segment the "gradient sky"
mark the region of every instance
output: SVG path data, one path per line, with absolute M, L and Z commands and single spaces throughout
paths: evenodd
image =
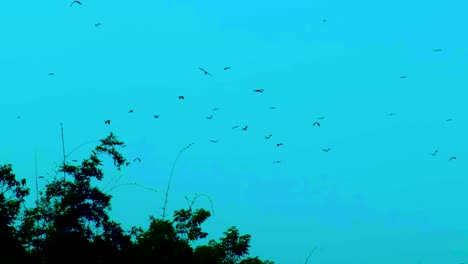
M 60 126 L 62 121 L 67 154 L 84 142 L 102 139 L 112 131 L 128 146 L 122 151 L 129 160 L 138 157 L 143 161 L 118 172 L 106 163 L 107 176 L 102 184 L 113 196 L 112 216 L 126 227 L 140 225 L 147 228 L 149 214 L 158 216 L 172 164 L 180 150 L 191 142 L 197 142 L 179 156 L 169 196 L 169 211 L 187 206 L 184 196 L 202 192 L 212 198 L 215 213 L 204 225 L 210 239 L 218 239 L 229 226 L 237 226 L 242 234 L 252 234 L 250 255 L 283 263 L 303 263 L 309 251 L 318 246 L 309 262 L 330 264 L 459 263 L 468 260 L 468 177 L 467 173 L 468 91 L 467 1 L 372 1 L 368 0 L 288 1 L 140 0 L 136 1 L 82 0 L 83 5 L 70 5 L 71 1 L 2 1 L 0 10 L 0 114 L 3 123 L 0 132 L 0 164 L 11 163 L 18 178 L 27 178 L 32 189 L 30 205 L 35 196 L 35 152 L 37 156 L 38 173 L 46 177 L 40 186 L 53 177 L 62 157 Z M 72 153 L 68 159 L 84 159 L 95 145 L 89 143 Z M 111 188 L 131 181 L 154 189 L 158 192 L 131 185 Z M 195 205 L 210 209 L 209 200 L 201 197 Z M 197 67 L 207 69 L 214 77 L 205 76 Z M 321 127 L 311 125 L 322 115 Z M 230 128 L 248 125 L 247 131 Z M 253 89 L 264 89 L 264 94 L 254 93 Z M 112 125 L 103 124 L 109 118 Z M 437 149 L 437 156 L 429 155 Z

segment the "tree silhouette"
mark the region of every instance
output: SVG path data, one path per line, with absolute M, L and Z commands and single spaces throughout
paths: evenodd
M 123 230 L 120 224 L 109 218 L 112 197 L 91 183 L 102 181 L 104 177 L 102 155 L 109 156 L 117 170 L 130 164 L 117 149 L 126 147 L 113 133 L 104 139 L 100 140 L 100 144 L 93 149 L 90 156 L 77 165 L 64 162 L 58 171 L 70 177 L 56 177 L 47 184 L 32 208 L 24 208 L 23 203 L 30 190 L 26 186 L 26 180 L 17 181 L 10 164 L 0 167 L 0 264 L 7 263 L 57 264 L 62 263 L 93 263 L 164 264 L 174 263 L 199 264 L 203 263 L 238 264 L 272 264 L 273 262 L 263 262 L 257 258 L 247 258 L 250 240 L 250 235 L 240 235 L 236 227 L 229 228 L 219 242 L 211 239 L 207 245 L 199 246 L 193 249 L 190 243 L 209 236 L 200 226 L 211 216 L 211 212 L 204 209 L 193 209 L 194 202 L 200 195 L 196 196 L 186 209 L 176 210 L 173 215 L 173 220 L 160 219 L 150 216 L 150 224 L 148 230 L 144 230 L 140 227 L 133 227 L 128 231 Z M 167 193 L 164 205 L 167 205 Z

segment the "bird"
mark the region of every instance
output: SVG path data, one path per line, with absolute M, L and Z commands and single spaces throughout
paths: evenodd
M 324 119 L 323 115 L 322 117 L 316 118 L 319 120 L 323 120 Z
M 328 21 L 326 19 L 322 19 L 322 23 L 323 21 L 324 23 Z
M 454 120 L 450 118 L 448 119 L 444 120 L 447 122 Z
M 21 182 L 22 186 L 25 186 L 26 184 L 26 179 L 22 179 Z
M 442 51 L 442 49 L 434 49 L 433 52 L 438 52 Z
M 319 122 L 314 122 L 313 125 L 314 126 L 318 125 L 316 126 L 320 127 L 320 123 Z
M 455 158 L 457 157 L 453 156 L 449 158 L 449 161 L 457 159 Z
M 70 6 L 71 8 L 75 3 L 81 5 L 83 4 L 79 1 L 73 1 Z
M 436 150 L 432 153 L 431 154 L 432 156 L 436 156 L 436 155 L 438 152 L 438 150 Z
M 183 100 L 184 98 L 184 96 L 178 96 L 178 99 Z
M 224 70 L 228 70 L 232 68 L 229 66 L 226 67 L 224 67 Z
M 221 110 L 218 108 L 212 108 L 214 109 L 210 109 L 213 111 Z
M 219 142 L 219 138 L 218 140 L 209 140 L 210 142 L 215 143 Z
M 134 111 L 133 110 L 129 110 L 128 113 L 133 113 Z
M 212 119 L 213 117 L 213 115 L 209 115 L 211 116 L 206 117 L 206 119 Z
M 328 152 L 332 149 L 330 148 L 325 148 L 327 149 L 322 149 L 323 152 Z
M 238 125 L 234 126 L 233 125 L 232 129 L 235 129 L 239 127 Z
M 388 113 L 387 116 L 391 116 L 395 115 L 395 113 Z
M 257 89 L 253 90 L 253 92 L 262 93 L 263 93 L 264 89 Z
M 51 72 L 47 74 L 50 76 L 54 76 L 56 74 L 52 72 Z
M 265 139 L 270 139 L 272 135 L 272 134 L 267 135 L 269 136 L 265 136 Z
M 159 114 L 158 115 L 154 115 L 153 114 L 154 118 L 157 118 L 155 119 L 159 118 Z
M 202 68 L 199 67 L 198 69 L 204 72 L 205 75 L 209 75 L 213 77 L 211 74 Z
M 277 108 L 274 106 L 268 108 L 271 109 L 273 110 Z
M 405 76 L 400 76 L 400 78 L 404 79 L 408 77 L 409 76 L 403 75 Z
M 78 160 L 74 159 L 73 158 L 72 162 L 78 162 Z
M 273 164 L 277 164 L 281 162 L 280 160 L 277 160 L 273 162 Z
M 276 146 L 279 147 L 285 145 L 282 143 L 277 143 Z
M 94 26 L 97 27 L 101 25 L 101 23 L 95 23 Z
M 140 158 L 136 158 L 133 160 L 134 162 L 137 161 L 141 162 L 141 159 Z
M 246 131 L 248 127 L 247 125 L 241 129 L 244 131 Z
M 111 122 L 111 120 L 105 120 L 105 124 L 110 124 Z

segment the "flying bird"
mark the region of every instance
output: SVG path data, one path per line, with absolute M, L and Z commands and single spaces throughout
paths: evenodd
M 159 118 L 159 115 L 153 115 L 155 119 L 156 117 L 156 119 Z
M 447 122 L 454 120 L 450 118 L 448 119 L 444 120 Z
M 132 161 L 136 162 L 135 161 L 141 162 L 141 159 L 139 158 L 136 158 Z
M 279 147 L 285 145 L 282 143 L 277 143 L 276 146 Z
M 133 110 L 129 110 L 128 113 L 133 113 L 134 111 Z
M 75 3 L 81 5 L 83 4 L 79 1 L 73 1 L 70 6 L 71 8 Z
M 213 115 L 209 115 L 211 116 L 206 117 L 206 119 L 212 119 L 213 117 Z
M 109 120 L 105 120 L 105 124 L 110 124 L 112 122 Z
M 433 52 L 438 52 L 442 51 L 442 49 L 434 49 Z
M 453 156 L 449 158 L 449 161 L 457 159 L 455 158 L 457 157 Z
M 436 156 L 436 155 L 438 152 L 438 150 L 436 150 L 432 153 L 431 154 L 432 156 Z
M 267 135 L 269 136 L 265 136 L 265 139 L 270 139 L 272 135 L 272 134 Z
M 322 149 L 323 152 L 328 152 L 332 149 L 330 148 L 325 148 L 327 149 Z
M 219 138 L 218 140 L 208 140 L 213 143 L 218 143 L 219 142 Z
M 324 119 L 323 115 L 322 117 L 316 118 L 319 120 L 323 120 Z
M 248 127 L 247 125 L 241 129 L 244 131 L 246 131 Z
M 319 122 L 314 122 L 313 125 L 314 126 L 318 125 L 316 126 L 320 127 L 320 123 Z
M 264 92 L 264 89 L 257 89 L 253 90 L 253 92 L 262 93 Z
M 214 109 L 210 109 L 213 111 L 221 110 L 218 108 L 212 108 Z
M 50 76 L 54 76 L 56 74 L 52 72 L 48 74 Z
M 273 164 L 277 164 L 281 162 L 280 160 L 276 160 L 278 161 L 274 161 Z
M 224 70 L 228 70 L 232 68 L 229 66 L 228 67 L 224 67 Z
M 232 129 L 235 129 L 239 127 L 238 125 L 234 126 L 233 125 Z
M 395 113 L 388 113 L 387 116 L 391 116 L 395 115 Z
M 94 26 L 97 27 L 101 25 L 101 23 L 95 23 Z
M 276 109 L 276 107 L 274 106 L 270 107 L 268 108 L 270 109 Z
M 183 100 L 184 98 L 184 96 L 178 96 L 178 99 Z
M 408 77 L 409 76 L 403 75 L 405 76 L 400 76 L 400 78 L 404 79 Z
M 198 69 L 204 72 L 205 75 L 209 75 L 213 77 L 211 74 L 202 68 L 199 67 Z

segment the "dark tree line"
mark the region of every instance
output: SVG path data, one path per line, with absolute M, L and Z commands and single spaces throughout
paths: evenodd
M 126 146 L 111 133 L 94 149 L 89 157 L 76 166 L 64 162 L 59 171 L 67 177 L 57 177 L 47 184 L 33 207 L 27 209 L 24 204 L 29 191 L 25 179 L 17 179 L 10 164 L 0 166 L 0 264 L 6 263 L 11 264 L 21 263 L 44 264 L 72 263 L 101 264 L 109 263 L 158 264 L 274 264 L 270 261 L 262 261 L 257 257 L 248 257 L 250 235 L 241 235 L 236 227 L 230 227 L 219 241 L 212 240 L 206 245 L 192 247 L 191 242 L 208 237 L 207 233 L 202 231 L 201 225 L 212 214 L 204 209 L 183 209 L 175 211 L 173 220 L 160 219 L 150 216 L 150 224 L 148 230 L 133 226 L 130 230 L 123 230 L 120 223 L 113 221 L 108 215 L 111 205 L 111 196 L 91 184 L 104 178 L 101 158 L 105 155 L 109 156 L 118 170 L 130 164 L 117 149 Z

